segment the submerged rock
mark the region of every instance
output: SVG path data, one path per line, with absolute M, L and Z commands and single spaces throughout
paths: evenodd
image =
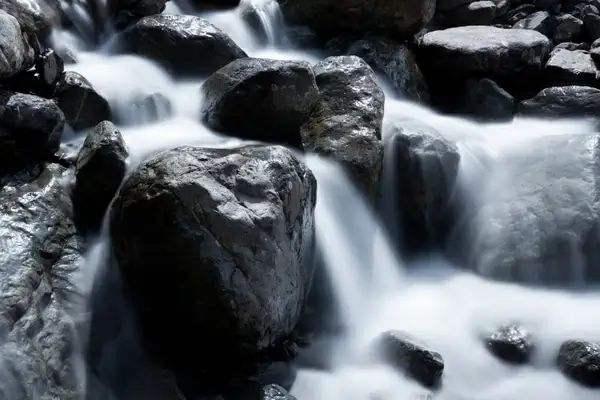
M 373 71 L 366 62 L 355 56 L 340 56 L 327 58 L 315 65 L 316 82 L 319 89 L 319 97 L 309 118 L 300 129 L 304 148 L 312 152 L 332 158 L 341 164 L 365 196 L 372 200 L 378 195 L 383 153 L 383 146 L 381 142 L 381 133 L 384 108 L 384 94 Z
M 256 145 L 232 149 L 210 149 L 185 146 L 163 152 L 140 165 L 125 181 L 111 208 L 111 232 L 113 247 L 122 272 L 129 286 L 144 332 L 156 354 L 170 365 L 204 367 L 230 376 L 232 368 L 243 364 L 243 360 L 276 345 L 292 332 L 301 314 L 312 276 L 314 221 L 313 215 L 316 199 L 316 180 L 310 171 L 285 147 Z
M 209 75 L 233 61 L 238 59 L 247 57 L 246 53 L 240 48 L 224 33 L 206 20 L 197 16 L 164 14 L 145 17 L 127 28 L 121 33 L 120 37 L 124 50 L 150 59 L 157 62 L 170 71 L 177 74 L 196 77 Z
M 563 343 L 560 347 L 556 362 L 561 371 L 567 376 L 585 386 L 597 388 L 600 387 L 600 344 L 577 340 L 570 340 Z
M 286 145 L 296 147 L 301 147 L 299 128 L 306 121 L 317 98 L 318 92 L 313 71 L 308 63 L 300 61 L 285 61 L 250 58 L 245 58 L 233 62 L 216 72 L 203 83 L 201 90 L 203 97 L 201 117 L 208 127 L 219 132 L 246 139 Z
M 486 338 L 486 345 L 489 350 L 499 358 L 510 363 L 518 364 L 522 364 L 526 363 L 530 360 L 534 346 L 530 334 L 518 325 L 513 324 L 501 327 Z
M 117 192 L 122 180 L 125 176 L 128 151 L 121 134 L 111 122 L 104 121 L 91 130 L 87 136 L 77 158 L 76 165 L 76 178 L 74 190 L 74 199 L 75 213 L 78 224 L 85 229 L 97 230 L 100 226 L 105 212 L 114 196 Z
M 440 354 L 427 348 L 427 347 L 406 333 L 401 331 L 389 331 L 382 334 L 377 340 L 375 344 L 375 350 L 383 359 L 425 386 L 430 387 L 434 387 L 440 384 L 444 368 L 444 362 Z

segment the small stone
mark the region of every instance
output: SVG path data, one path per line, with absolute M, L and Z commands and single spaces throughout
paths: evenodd
M 522 364 L 526 363 L 530 360 L 534 346 L 533 345 L 531 335 L 517 324 L 513 324 L 501 327 L 486 338 L 486 345 L 490 352 L 499 358 L 510 363 L 517 364 Z

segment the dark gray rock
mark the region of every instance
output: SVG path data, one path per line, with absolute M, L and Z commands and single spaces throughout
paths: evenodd
M 513 27 L 513 29 L 529 29 L 537 31 L 546 36 L 551 36 L 553 32 L 554 28 L 554 21 L 548 12 L 544 11 L 538 11 L 522 19 L 516 23 Z
M 97 230 L 101 225 L 104 214 L 117 191 L 125 175 L 128 155 L 128 151 L 121 134 L 112 123 L 105 121 L 93 128 L 87 136 L 76 160 L 76 178 L 73 196 L 77 224 L 84 229 Z
M 419 54 L 424 60 L 422 66 L 428 62 L 427 67 L 437 76 L 465 75 L 470 76 L 477 74 L 508 77 L 517 75 L 521 72 L 529 72 L 541 69 L 542 63 L 550 49 L 550 42 L 545 36 L 538 32 L 532 30 L 518 29 L 504 29 L 487 26 L 467 26 L 430 32 L 425 34 L 420 44 Z
M 20 72 L 28 69 L 33 66 L 36 52 L 32 47 L 26 34 L 22 29 L 17 19 L 11 15 L 0 9 L 0 79 L 10 78 Z
M 296 400 L 296 398 L 289 393 L 283 388 L 280 386 L 272 384 L 274 385 L 268 385 L 262 388 L 261 393 L 261 400 Z
M 389 331 L 382 334 L 375 342 L 375 349 L 384 360 L 425 386 L 431 387 L 439 385 L 441 380 L 444 368 L 444 362 L 440 354 L 431 350 L 417 340 L 406 333 L 401 331 Z
M 512 119 L 516 111 L 516 103 L 514 97 L 507 92 L 492 80 L 484 78 L 480 80 L 472 80 L 468 81 L 465 93 L 465 111 L 469 114 L 479 119 L 486 121 L 500 121 Z
M 116 257 L 127 282 L 146 337 L 156 355 L 169 365 L 190 366 L 189 362 L 229 370 L 235 362 L 242 363 L 241 355 L 251 356 L 278 343 L 292 332 L 301 314 L 312 275 L 314 236 L 314 210 L 316 199 L 316 180 L 310 171 L 286 148 L 279 146 L 248 146 L 232 149 L 209 149 L 184 146 L 163 152 L 140 165 L 125 181 L 111 208 L 111 237 Z M 166 323 L 167 317 L 178 324 Z
M 518 112 L 523 115 L 535 116 L 551 118 L 570 117 L 597 117 L 600 113 L 600 89 L 583 86 L 564 86 L 547 88 L 541 91 L 534 97 L 530 99 L 522 101 L 518 106 Z
M 0 3 L 0 9 L 15 17 L 26 34 L 28 43 L 39 53 L 40 47 L 38 40 L 44 43 L 48 44 L 52 32 L 52 28 L 60 24 L 60 8 L 58 2 L 51 0 L 2 0 Z
M 205 76 L 211 74 L 235 60 L 247 57 L 245 52 L 240 48 L 224 33 L 206 20 L 197 16 L 164 14 L 145 17 L 127 28 L 121 33 L 120 38 L 124 50 L 156 61 L 173 73 L 189 76 Z
M 507 12 L 505 20 L 509 25 L 513 26 L 520 21 L 526 18 L 532 14 L 536 11 L 536 7 L 532 4 L 524 4 L 512 9 Z
M 414 56 L 412 52 L 408 47 L 393 40 L 386 38 L 368 35 L 368 36 L 351 44 L 347 51 L 347 55 L 352 55 L 360 57 L 368 63 L 374 70 L 383 72 L 388 78 L 400 96 L 405 97 L 422 104 L 429 103 L 429 95 L 427 85 Z
M 571 85 L 590 86 L 597 87 L 600 83 L 600 73 L 590 54 L 586 52 L 578 50 L 574 51 L 564 50 L 561 49 L 554 52 L 544 68 L 544 72 L 548 83 L 552 86 L 566 86 Z
M 244 58 L 231 63 L 208 78 L 201 87 L 203 97 L 201 117 L 208 127 L 223 133 L 247 139 L 287 145 L 295 147 L 301 147 L 299 128 L 306 121 L 317 98 L 318 92 L 313 71 L 308 63 L 297 61 L 284 61 L 249 58 Z
M 506 325 L 501 327 L 486 338 L 485 342 L 488 349 L 492 353 L 497 357 L 507 362 L 515 364 L 526 364 L 531 358 L 534 347 L 531 335 L 517 324 Z
M 556 44 L 564 42 L 576 42 L 580 41 L 583 36 L 584 30 L 584 23 L 579 19 L 569 14 L 563 14 L 563 15 L 556 17 L 556 25 L 553 38 Z
M 0 91 L 0 161 L 0 168 L 5 169 L 22 166 L 27 163 L 46 159 L 58 150 L 65 123 L 64 115 L 54 102 L 36 96 L 19 93 Z
M 486 0 L 482 1 L 476 1 L 461 5 L 444 14 L 443 21 L 445 26 L 453 27 L 471 25 L 491 25 L 496 16 L 497 6 L 493 1 Z
M 391 142 L 386 145 L 386 158 L 392 159 L 386 163 L 394 170 L 394 203 L 399 209 L 398 221 L 393 222 L 400 227 L 400 232 L 411 232 L 402 238 L 404 250 L 415 252 L 433 247 L 443 242 L 447 232 L 448 207 L 456 182 L 460 160 L 460 154 L 457 146 L 446 139 L 438 132 L 430 127 L 416 121 L 406 120 L 397 120 L 386 126 L 386 135 Z
M 585 27 L 586 32 L 592 41 L 596 40 L 596 39 L 600 38 L 600 15 L 596 14 L 589 13 L 584 15 L 583 20 Z
M 120 29 L 125 27 L 131 23 L 136 21 L 143 17 L 162 13 L 165 9 L 168 0 L 107 0 L 107 6 L 108 12 L 111 19 L 115 26 Z
M 50 93 L 54 92 L 55 87 L 59 80 L 62 76 L 64 71 L 64 62 L 60 56 L 52 49 L 45 49 L 37 59 L 35 65 L 35 70 L 39 76 L 39 80 L 42 85 L 47 88 Z
M 560 347 L 556 362 L 561 371 L 568 377 L 576 381 L 585 386 L 597 388 L 600 387 L 600 344 L 577 340 L 570 340 L 563 343 Z
M 408 38 L 417 33 L 428 24 L 434 15 L 435 7 L 435 0 L 406 0 L 401 2 L 392 0 L 277 0 L 280 4 L 286 19 L 294 23 L 307 25 L 319 32 L 331 37 L 335 36 L 341 32 L 348 31 L 358 34 L 365 34 L 369 32 L 381 33 L 396 38 Z
M 190 0 L 190 3 L 200 9 L 207 9 L 235 8 L 240 4 L 240 0 Z
M 372 200 L 378 195 L 383 153 L 383 146 L 381 142 L 381 133 L 384 110 L 384 94 L 373 71 L 366 62 L 355 56 L 341 56 L 326 58 L 314 67 L 317 85 L 319 89 L 319 97 L 309 118 L 300 129 L 303 145 L 305 149 L 334 159 L 343 166 L 353 181 L 366 197 Z
M 84 397 L 80 368 L 83 362 L 72 316 L 82 312 L 83 300 L 76 284 L 83 261 L 83 241 L 77 235 L 72 219 L 72 208 L 68 191 L 63 185 L 63 168 L 56 165 L 44 166 L 34 166 L 13 176 L 3 178 L 0 196 L 0 281 L 0 394 L 7 399 L 33 399 L 50 398 L 70 400 L 77 400 Z
M 86 78 L 75 72 L 71 71 L 67 71 L 63 75 L 57 85 L 55 93 L 55 101 L 64 113 L 68 123 L 75 131 L 91 128 L 101 122 L 112 118 L 112 112 L 109 104 L 106 99 L 96 92 L 92 85 Z

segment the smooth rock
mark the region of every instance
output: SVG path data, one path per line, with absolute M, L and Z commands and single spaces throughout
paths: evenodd
M 466 90 L 465 111 L 478 119 L 486 121 L 500 121 L 511 120 L 516 111 L 516 103 L 514 97 L 492 80 L 484 78 L 480 80 L 470 80 L 467 84 Z
M 597 117 L 600 113 L 600 90 L 595 88 L 583 86 L 564 86 L 547 88 L 541 91 L 533 98 L 522 101 L 518 106 L 518 112 L 523 115 L 551 118 L 572 117 Z
M 563 343 L 560 347 L 556 362 L 561 371 L 570 378 L 585 386 L 596 388 L 600 387 L 600 344 L 577 340 L 570 340 Z

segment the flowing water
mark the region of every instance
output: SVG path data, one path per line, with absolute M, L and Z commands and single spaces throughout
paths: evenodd
M 309 154 L 305 159 L 319 181 L 316 217 L 318 239 L 347 332 L 331 350 L 331 371 L 301 369 L 292 390 L 299 400 L 396 400 L 436 398 L 442 400 L 597 399 L 598 394 L 568 381 L 554 368 L 554 358 L 561 341 L 568 339 L 600 340 L 600 320 L 594 318 L 600 306 L 600 295 L 541 289 L 490 281 L 457 268 L 437 254 L 405 266 L 390 244 L 391 239 L 410 232 L 398 232 L 388 236 L 373 213 L 336 165 Z M 241 141 L 216 135 L 198 123 L 200 81 L 177 81 L 152 62 L 137 57 L 110 54 L 110 45 L 91 52 L 87 46 L 86 18 L 80 17 L 77 26 L 79 33 L 55 32 L 55 43 L 69 47 L 77 56 L 79 63 L 68 67 L 81 73 L 108 99 L 120 118 L 138 124 L 120 128 L 130 149 L 130 169 L 156 151 L 183 144 L 210 146 L 233 146 Z M 406 119 L 427 124 L 458 144 L 462 156 L 458 187 L 474 204 L 486 201 L 481 188 L 502 167 L 501 156 L 517 149 L 534 149 L 536 138 L 552 135 L 589 133 L 593 128 L 585 121 L 546 122 L 537 120 L 517 120 L 511 123 L 484 126 L 459 119 L 440 116 L 422 107 L 397 99 L 387 92 L 385 128 Z M 275 0 L 245 0 L 238 9 L 202 15 L 227 33 L 252 57 L 317 61 L 320 54 L 294 50 L 282 45 L 282 19 Z M 379 363 L 368 351 L 370 340 L 387 329 L 402 329 L 420 338 L 445 358 L 444 386 L 438 392 L 430 392 Z M 481 342 L 481 335 L 498 325 L 514 321 L 525 324 L 538 341 L 533 363 L 521 367 L 507 366 L 489 354 Z M 143 123 L 127 106 L 131 99 L 159 92 L 171 101 L 174 115 L 155 123 Z M 109 243 L 105 232 L 89 253 L 86 273 L 80 284 L 90 292 L 96 273 L 104 265 Z M 391 186 L 394 181 L 394 169 L 387 167 L 383 173 L 383 216 L 390 219 L 396 212 Z M 244 23 L 244 14 L 249 7 L 256 8 L 262 31 L 263 41 Z M 185 2 L 170 2 L 166 12 L 177 13 L 187 9 Z M 76 146 L 83 138 L 83 133 L 75 133 L 70 140 Z

